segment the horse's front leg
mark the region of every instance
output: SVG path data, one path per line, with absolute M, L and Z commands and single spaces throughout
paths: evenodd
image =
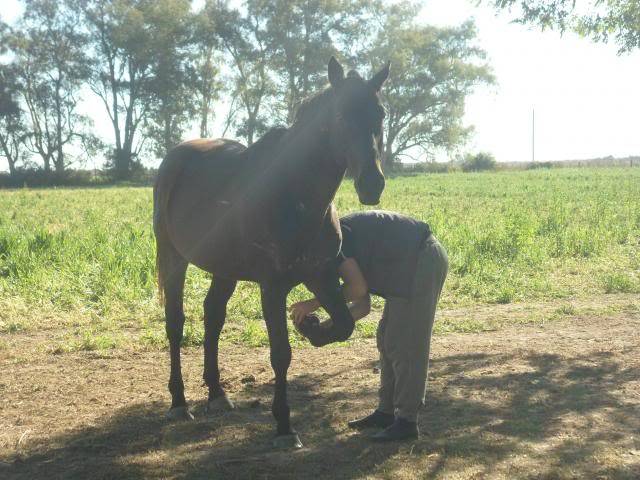
M 292 286 L 275 282 L 261 285 L 261 297 L 263 313 L 266 323 L 270 345 L 270 358 L 275 377 L 275 391 L 272 406 L 272 411 L 277 423 L 277 435 L 274 441 L 274 446 L 280 448 L 301 448 L 302 445 L 297 434 L 290 426 L 290 411 L 287 401 L 287 373 L 291 360 L 291 348 L 288 337 L 286 310 L 286 298 Z
M 304 282 L 305 286 L 315 295 L 321 305 L 330 316 L 330 321 L 320 324 L 319 322 L 313 323 L 307 318 L 300 330 L 310 341 L 314 346 L 319 347 L 335 342 L 347 340 L 353 333 L 355 322 L 347 305 L 341 288 L 337 271 L 332 268 L 328 268 L 319 275 Z

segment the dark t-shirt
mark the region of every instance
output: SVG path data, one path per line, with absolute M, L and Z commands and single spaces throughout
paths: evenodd
M 375 210 L 346 215 L 340 219 L 340 223 L 343 237 L 342 248 L 337 260 L 338 264 L 344 261 L 344 257 L 354 258 L 361 270 L 371 293 L 384 297 L 402 297 L 407 298 L 411 296 L 418 255 L 420 249 L 431 232 L 429 226 L 425 223 L 397 213 Z

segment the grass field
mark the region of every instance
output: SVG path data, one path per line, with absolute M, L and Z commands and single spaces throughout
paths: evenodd
M 380 208 L 398 211 L 427 221 L 450 254 L 451 269 L 442 300 L 444 310 L 474 306 L 588 297 L 600 294 L 640 292 L 640 168 L 598 168 L 464 174 L 459 173 L 389 178 Z M 53 339 L 49 348 L 55 352 L 119 348 L 154 349 L 166 347 L 162 313 L 155 296 L 154 240 L 151 225 L 151 188 L 115 188 L 0 191 L 0 334 L 57 330 L 65 333 Z M 259 346 L 267 343 L 259 305 L 258 289 L 253 284 L 240 284 L 231 302 L 222 341 Z M 186 293 L 187 319 L 185 345 L 198 345 L 202 342 L 201 305 L 211 278 L 193 267 L 189 272 Z M 487 323 L 446 316 L 437 323 L 436 331 L 478 331 L 493 327 Z M 341 214 L 360 209 L 352 184 L 344 182 L 335 201 Z M 357 337 L 373 336 L 375 321 L 365 321 L 358 325 Z M 573 314 L 572 306 L 559 306 L 554 315 Z M 290 302 L 306 295 L 300 287 L 290 295 Z
M 361 322 L 347 348 L 312 349 L 292 332 L 296 347 L 288 377 L 293 426 L 300 432 L 305 449 L 282 452 L 271 449 L 273 376 L 256 286 L 241 283 L 231 303 L 220 356 L 222 383 L 239 408 L 229 412 L 205 416 L 206 389 L 202 385 L 202 303 L 210 278 L 196 269 L 189 271 L 187 292 L 187 324 L 182 363 L 187 398 L 197 419 L 192 422 L 169 423 L 163 415 L 169 407 L 168 364 L 162 312 L 155 297 L 154 242 L 151 227 L 151 189 L 119 188 L 0 191 L 0 478 L 10 480 L 111 478 L 346 479 L 573 480 L 578 479 L 635 480 L 640 478 L 640 225 L 640 169 L 612 168 L 440 175 L 390 178 L 381 206 L 427 220 L 449 252 L 452 267 L 437 320 L 431 358 L 427 404 L 419 419 L 422 437 L 408 443 L 374 446 L 367 435 L 348 430 L 346 421 L 368 413 L 375 404 L 378 381 L 375 340 L 376 314 Z M 337 205 L 342 213 L 361 208 L 348 182 L 339 191 Z M 297 288 L 290 302 L 306 294 Z

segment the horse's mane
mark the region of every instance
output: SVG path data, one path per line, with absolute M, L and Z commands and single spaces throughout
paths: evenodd
M 327 88 L 303 100 L 298 106 L 295 113 L 292 128 L 311 121 L 318 118 L 318 114 L 322 113 L 332 88 Z M 258 158 L 263 158 L 268 157 L 269 151 L 277 147 L 282 139 L 291 129 L 282 126 L 278 126 L 270 129 L 258 140 L 248 147 L 247 153 L 249 157 Z
M 259 159 L 268 161 L 271 157 L 268 153 L 277 146 L 283 137 L 288 131 L 287 127 L 277 126 L 270 129 L 259 139 L 247 148 L 247 154 L 252 161 L 257 161 Z
M 328 98 L 332 91 L 331 87 L 328 87 L 301 101 L 296 110 L 294 117 L 294 124 L 304 123 L 308 120 L 317 118 L 317 115 L 321 113 L 326 107 L 328 100 Z

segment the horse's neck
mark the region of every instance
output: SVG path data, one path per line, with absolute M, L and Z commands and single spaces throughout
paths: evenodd
M 319 128 L 302 132 L 294 127 L 288 133 L 288 137 L 284 144 L 292 143 L 295 153 L 289 156 L 291 162 L 288 166 L 288 180 L 284 188 L 294 196 L 300 203 L 300 207 L 305 209 L 308 214 L 324 215 L 332 201 L 345 174 L 345 169 L 338 166 L 336 159 L 332 158 L 332 154 L 329 144 L 329 135 L 327 130 Z

